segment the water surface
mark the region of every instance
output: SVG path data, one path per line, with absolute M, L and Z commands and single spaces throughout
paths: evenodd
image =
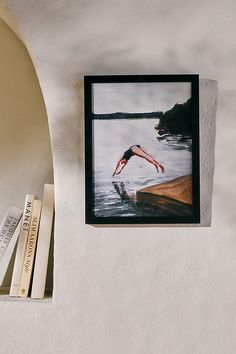
M 154 128 L 159 120 L 155 119 L 139 119 L 123 120 L 93 120 L 94 148 L 93 154 L 94 156 L 94 192 L 95 196 L 94 205 L 94 212 L 95 216 L 104 217 L 125 216 L 155 216 L 184 215 L 189 214 L 189 207 L 174 210 L 164 210 L 161 208 L 136 203 L 132 198 L 135 194 L 137 189 L 143 188 L 151 185 L 164 182 L 180 176 L 191 174 L 192 170 L 192 166 L 191 139 L 181 136 L 172 136 L 160 137 Z M 165 166 L 165 173 L 157 173 L 155 167 L 147 162 L 146 160 L 135 156 L 131 158 L 120 175 L 112 177 L 117 161 L 124 151 L 134 144 L 139 144 L 159 162 Z

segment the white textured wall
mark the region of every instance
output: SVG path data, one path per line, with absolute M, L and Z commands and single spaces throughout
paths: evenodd
M 17 21 L 22 35 L 32 56 L 41 84 L 48 112 L 53 147 L 57 211 L 55 237 L 55 290 L 53 303 L 0 303 L 0 315 L 3 320 L 0 333 L 1 352 L 5 353 L 148 354 L 232 354 L 236 352 L 236 260 L 235 169 L 235 131 L 236 125 L 235 72 L 236 47 L 235 42 L 236 16 L 236 2 L 227 0 L 188 0 L 172 1 L 148 0 L 104 0 L 96 1 L 60 0 L 54 1 L 40 0 L 6 0 Z M 218 81 L 219 99 L 217 120 L 216 169 L 213 199 L 213 222 L 211 228 L 127 228 L 103 228 L 84 225 L 84 191 L 82 85 L 81 79 L 84 74 L 188 73 L 195 72 Z

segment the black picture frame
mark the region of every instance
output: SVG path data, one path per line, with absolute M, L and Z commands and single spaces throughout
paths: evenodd
M 199 145 L 199 75 L 195 74 L 183 75 L 111 75 L 84 76 L 84 93 L 85 115 L 85 206 L 85 224 L 100 224 L 115 225 L 128 224 L 132 225 L 137 224 L 154 224 L 158 225 L 163 224 L 196 224 L 200 223 L 200 198 Z M 192 153 L 191 157 L 192 167 L 192 178 L 191 183 L 192 201 L 191 210 L 186 213 L 169 213 L 162 215 L 127 216 L 113 215 L 107 215 L 105 211 L 102 215 L 96 215 L 95 208 L 95 203 L 94 166 L 94 129 L 93 121 L 95 116 L 93 108 L 94 102 L 94 84 L 119 84 L 121 83 L 144 83 L 148 85 L 150 83 L 189 83 L 191 88 L 190 119 L 192 146 Z M 117 155 L 114 158 L 114 165 L 116 161 Z

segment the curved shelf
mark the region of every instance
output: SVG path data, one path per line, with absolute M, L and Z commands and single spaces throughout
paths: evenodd
M 23 208 L 25 196 L 28 192 L 34 194 L 41 198 L 43 189 L 45 183 L 53 183 L 53 161 L 47 114 L 42 93 L 34 66 L 27 50 L 17 34 L 13 31 L 1 17 L 2 12 L 0 7 L 0 118 L 1 122 L 0 135 L 0 164 L 1 168 L 0 179 L 0 220 L 2 220 L 9 206 L 15 205 Z M 47 283 L 47 287 L 52 288 L 52 272 L 53 268 L 52 261 L 53 256 L 51 251 L 49 263 L 50 270 Z M 12 263 L 3 284 L 6 287 L 10 285 Z

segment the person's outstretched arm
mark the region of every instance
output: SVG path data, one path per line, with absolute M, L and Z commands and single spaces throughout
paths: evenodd
M 124 165 L 120 167 L 122 159 L 120 159 L 117 164 L 114 172 L 112 176 L 112 177 L 116 175 L 120 174 L 126 165 L 128 161 L 127 161 L 122 164 Z
M 116 172 L 117 175 L 120 174 L 126 165 L 127 164 L 127 160 L 124 164 L 123 162 L 123 165 L 117 173 Z
M 117 163 L 116 167 L 112 175 L 112 177 L 116 175 L 120 165 L 121 161 L 121 159 L 119 159 Z

